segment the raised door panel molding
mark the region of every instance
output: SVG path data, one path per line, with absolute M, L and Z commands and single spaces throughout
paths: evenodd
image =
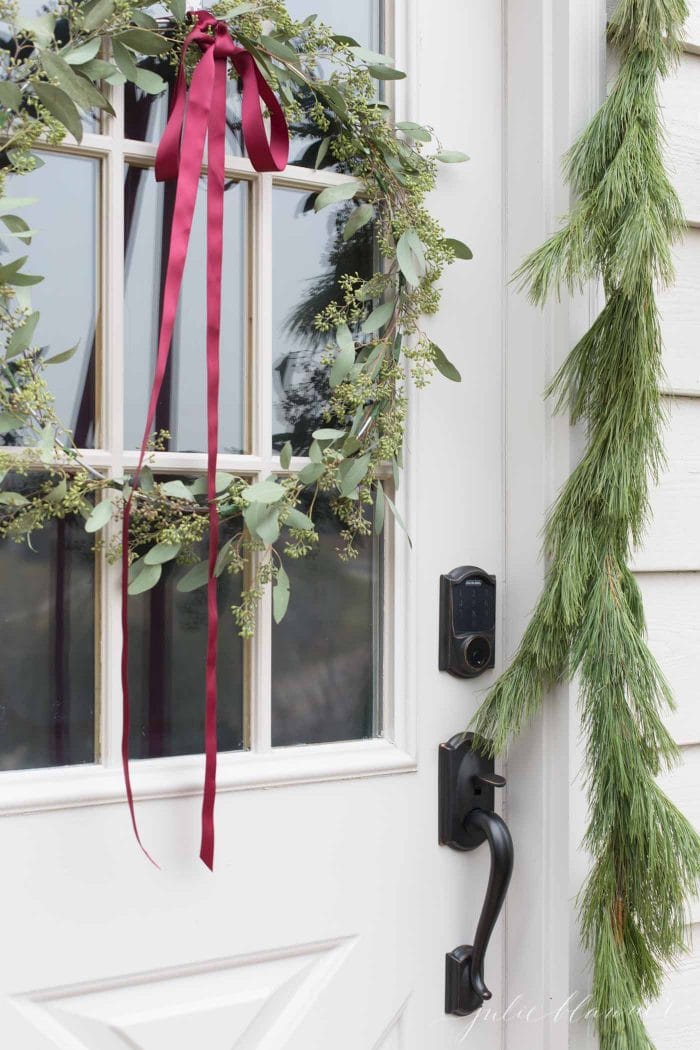
M 209 1050 L 281 1050 L 342 965 L 355 944 L 354 937 L 263 954 L 216 961 L 196 967 L 182 967 L 151 974 L 126 975 L 94 984 L 35 991 L 13 997 L 12 1005 L 45 1041 L 45 1046 L 62 1050 L 190 1050 L 198 1045 Z

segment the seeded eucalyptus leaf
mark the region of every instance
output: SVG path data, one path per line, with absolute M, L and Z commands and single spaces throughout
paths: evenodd
M 291 462 L 293 449 L 290 441 L 287 441 L 284 445 L 280 452 L 280 465 L 285 470 L 289 469 Z
M 273 616 L 275 623 L 279 624 L 285 616 L 288 607 L 290 595 L 290 584 L 288 575 L 282 566 L 279 566 L 277 573 L 273 590 Z
M 335 388 L 345 380 L 355 362 L 355 353 L 354 348 L 346 347 L 338 353 L 331 368 L 329 380 L 331 389 Z
M 113 512 L 113 505 L 111 499 L 108 497 L 95 505 L 91 511 L 85 523 L 85 531 L 89 533 L 94 533 L 102 529 L 109 521 Z
M 319 145 L 314 163 L 314 168 L 319 169 L 328 152 L 331 140 L 330 137 L 326 136 L 321 141 Z
M 448 359 L 440 347 L 431 342 L 431 348 L 436 367 L 440 373 L 448 379 L 454 382 L 461 382 L 461 375 L 457 368 Z
M 174 543 L 160 542 L 150 549 L 145 555 L 143 559 L 146 565 L 159 565 L 170 561 L 176 558 L 182 547 L 182 543 Z
M 168 7 L 176 20 L 181 22 L 185 20 L 187 7 L 186 0 L 168 0 Z
M 323 442 L 333 442 L 345 437 L 346 433 L 344 430 L 329 428 L 320 428 L 313 432 L 312 436 L 316 441 Z
M 391 81 L 405 79 L 406 73 L 387 65 L 372 64 L 367 66 L 368 73 L 375 79 L 382 81 Z
M 110 19 L 114 12 L 115 6 L 114 0 L 97 0 L 97 2 L 90 6 L 85 15 L 83 22 L 83 27 L 86 33 L 90 33 L 97 29 L 101 28 Z
M 309 457 L 312 463 L 323 464 L 323 455 L 321 446 L 317 440 L 313 440 L 309 449 Z
M 242 498 L 248 503 L 273 504 L 279 502 L 285 495 L 285 489 L 275 481 L 266 480 L 246 486 L 242 492 Z
M 164 493 L 172 497 L 189 501 L 193 501 L 193 495 L 191 489 L 187 486 L 179 479 L 175 479 L 162 484 L 161 488 Z
M 354 355 L 355 349 L 355 344 L 354 339 L 348 325 L 343 323 L 336 328 L 336 341 L 340 349 L 343 350 L 349 349 Z
M 215 492 L 218 494 L 224 492 L 231 484 L 235 480 L 234 475 L 227 472 L 217 471 L 215 477 Z M 195 480 L 190 487 L 190 491 L 194 496 L 201 495 L 207 496 L 208 490 L 208 480 L 206 475 Z
M 26 423 L 25 419 L 17 414 L 7 411 L 0 411 L 0 435 L 4 435 L 18 429 Z
M 22 94 L 20 86 L 8 80 L 0 82 L 0 106 L 18 112 L 20 108 L 22 99 Z
M 361 46 L 351 46 L 351 50 L 355 58 L 367 63 L 379 65 L 392 65 L 395 60 L 391 57 Z
M 194 565 L 177 581 L 176 590 L 182 593 L 188 593 L 197 589 L 207 584 L 209 575 L 208 560 L 202 560 Z
M 426 142 L 430 142 L 432 138 L 431 132 L 423 126 L 413 122 L 407 121 L 396 123 L 395 127 L 403 132 L 415 141 Z
M 132 12 L 131 17 L 133 22 L 140 27 L 158 32 L 159 30 L 159 25 L 156 19 L 144 11 L 136 9 Z
M 154 491 L 155 483 L 151 469 L 146 464 L 141 470 L 139 480 L 139 486 L 144 492 L 148 493 Z
M 38 198 L 31 197 L 21 198 L 12 198 L 8 197 L 0 200 L 0 215 L 5 215 L 8 213 L 26 206 L 31 205 L 37 202 Z
M 347 459 L 343 461 L 338 469 L 339 485 L 338 485 L 341 496 L 348 497 L 357 487 L 366 475 L 369 468 L 371 454 L 367 453 L 354 459 Z
M 137 86 L 147 94 L 156 95 L 161 94 L 167 87 L 167 82 L 158 74 L 150 70 L 139 68 L 137 66 L 134 82 Z
M 348 241 L 357 231 L 363 227 L 373 219 L 375 214 L 373 205 L 366 202 L 357 207 L 350 215 L 347 221 L 342 234 L 344 241 Z
M 350 199 L 356 195 L 363 187 L 358 181 L 351 181 L 349 182 L 344 182 L 329 186 L 319 193 L 314 202 L 314 210 L 318 212 L 328 205 Z
M 323 475 L 325 468 L 323 464 L 310 463 L 303 467 L 298 476 L 300 482 L 304 485 L 311 484 L 315 482 Z
M 34 312 L 18 327 L 8 340 L 6 350 L 6 357 L 10 358 L 20 353 L 29 347 L 31 344 L 38 321 L 40 316 L 39 312 Z
M 289 528 L 305 531 L 313 531 L 315 527 L 313 521 L 309 516 L 295 508 L 289 510 L 283 524 Z
M 220 577 L 228 565 L 233 548 L 235 537 L 232 537 L 220 548 L 218 552 L 214 570 L 214 574 L 217 578 Z
M 128 81 L 136 82 L 139 71 L 137 67 L 136 62 L 132 54 L 125 45 L 115 38 L 112 42 L 112 49 L 114 60 L 118 68 Z
M 451 164 L 456 163 L 462 163 L 468 161 L 469 157 L 463 152 L 451 150 L 441 150 L 435 155 L 435 159 L 442 162 Z
M 278 539 L 280 529 L 279 522 L 279 509 L 274 505 L 267 505 L 259 503 L 252 503 L 244 511 L 243 516 L 247 527 L 253 536 L 259 539 L 264 543 L 270 545 Z
M 20 493 L 11 491 L 9 492 L 0 492 L 0 504 L 15 507 L 20 507 L 28 504 L 29 500 Z
M 56 15 L 47 12 L 34 18 L 20 17 L 15 21 L 16 27 L 30 34 L 39 47 L 45 47 L 49 45 L 54 38 L 56 23 Z
M 68 64 L 72 65 L 81 66 L 85 63 L 95 59 L 99 52 L 101 44 L 101 38 L 97 37 L 81 45 L 62 50 L 61 56 Z
M 454 238 L 446 238 L 443 243 L 453 250 L 456 259 L 470 260 L 473 258 L 473 254 L 470 248 L 463 242 Z
M 48 502 L 54 505 L 63 501 L 67 493 L 67 480 L 64 478 L 46 494 L 46 498 Z
M 75 104 L 66 92 L 60 88 L 51 84 L 40 82 L 33 83 L 33 89 L 42 104 L 54 118 L 58 120 L 73 136 L 79 144 L 82 140 L 83 130 L 81 119 Z
M 409 545 L 412 549 L 412 541 L 405 524 L 401 516 L 394 503 L 388 495 L 389 494 L 384 493 L 384 498 L 386 503 L 389 507 L 397 523 L 405 534 L 409 543 Z
M 347 47 L 356 48 L 360 47 L 359 43 L 352 37 L 344 34 L 333 34 L 332 38 L 334 42 Z
M 383 531 L 385 516 L 385 496 L 383 487 L 381 481 L 377 480 L 376 485 L 376 489 L 374 509 L 374 531 L 376 535 L 380 535 Z
M 29 244 L 36 231 L 31 229 L 24 219 L 18 216 L 12 215 L 0 216 L 0 219 L 12 234 L 24 243 Z
M 414 288 L 419 284 L 425 268 L 425 259 L 422 245 L 415 230 L 411 229 L 404 232 L 399 239 L 396 248 L 396 255 L 400 269 L 408 283 Z
M 114 39 L 121 44 L 138 53 L 153 56 L 164 54 L 171 49 L 171 43 L 162 36 L 144 29 L 134 28 L 119 33 Z
M 145 562 L 145 559 L 141 559 L 133 565 L 139 564 L 141 567 L 128 585 L 128 594 L 134 596 L 145 592 L 156 586 L 160 579 L 162 574 L 162 566 L 159 564 L 149 564 Z
M 44 70 L 49 77 L 58 81 L 59 87 L 63 89 L 76 105 L 88 113 L 93 108 L 103 109 L 114 116 L 114 111 L 110 103 L 106 98 L 86 77 L 79 74 L 60 56 L 50 50 L 41 50 L 39 56 Z
M 287 44 L 271 36 L 261 35 L 259 39 L 261 46 L 271 53 L 274 56 L 284 61 L 291 62 L 295 64 L 299 64 L 299 56 L 295 50 Z
M 380 330 L 389 322 L 393 315 L 396 304 L 395 300 L 391 300 L 376 307 L 361 325 L 362 332 L 366 334 L 373 333 Z
M 45 359 L 44 362 L 45 365 L 52 365 L 62 363 L 71 359 L 76 352 L 81 342 L 77 342 L 71 347 L 64 351 Z

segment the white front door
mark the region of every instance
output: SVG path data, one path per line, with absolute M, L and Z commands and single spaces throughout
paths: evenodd
M 163 870 L 151 867 L 134 844 L 119 771 L 119 570 L 100 557 L 96 570 L 82 535 L 67 528 L 38 542 L 38 553 L 13 549 L 1 552 L 3 641 L 0 829 L 2 934 L 0 1031 L 7 1050 L 436 1050 L 460 1045 L 493 1050 L 502 1044 L 502 1019 L 479 1025 L 444 1013 L 444 953 L 473 939 L 489 872 L 488 848 L 460 854 L 437 844 L 438 746 L 465 726 L 494 670 L 471 682 L 450 678 L 437 667 L 439 575 L 466 563 L 496 576 L 499 592 L 497 667 L 501 665 L 505 536 L 503 410 L 503 29 L 499 4 L 435 0 L 386 8 L 384 46 L 409 73 L 408 89 L 396 100 L 401 116 L 433 125 L 443 143 L 472 155 L 469 166 L 444 166 L 431 206 L 448 231 L 474 248 L 474 263 L 456 263 L 445 277 L 443 307 L 429 331 L 462 373 L 461 386 L 439 378 L 412 401 L 405 476 L 398 497 L 414 546 L 396 528 L 348 564 L 336 561 L 330 531 L 312 568 L 302 567 L 286 622 L 275 629 L 265 598 L 254 642 L 241 646 L 231 622 L 221 646 L 222 754 L 219 767 L 216 868 L 212 875 L 197 860 L 201 783 L 201 605 L 170 590 L 133 600 L 135 723 L 133 775 L 141 835 Z M 99 469 L 133 466 L 145 405 L 166 200 L 151 179 L 157 115 L 118 99 L 118 119 L 101 135 L 93 128 L 80 149 L 64 147 L 34 177 L 42 211 L 34 250 L 47 280 L 42 309 L 57 343 L 83 338 L 71 386 L 58 392 Z M 276 178 L 254 175 L 232 148 L 227 220 L 231 260 L 222 467 L 264 475 L 276 466 L 275 436 L 304 429 L 302 389 L 308 363 L 286 321 L 327 258 L 329 221 L 302 211 L 305 198 L 324 176 L 301 165 Z M 176 475 L 203 469 L 203 387 L 177 353 L 165 417 L 173 437 L 170 451 L 156 454 L 156 470 Z M 378 43 L 381 12 L 372 0 L 310 4 L 338 30 Z M 502 1008 L 503 942 L 500 923 L 487 953 L 484 976 Z M 193 306 L 181 323 L 180 344 L 193 344 L 199 319 Z M 199 278 L 196 227 L 187 295 L 197 303 Z M 51 208 L 51 187 L 61 182 L 61 215 Z

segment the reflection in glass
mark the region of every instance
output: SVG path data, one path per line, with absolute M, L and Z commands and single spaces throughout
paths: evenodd
M 54 522 L 32 534 L 31 545 L 0 539 L 0 635 L 3 644 L 0 665 L 0 769 L 34 768 L 93 762 L 95 758 L 95 674 L 94 601 L 95 575 L 92 539 L 84 530 L 82 518 Z M 2 489 L 28 494 L 46 479 L 43 475 L 17 476 L 6 476 Z
M 325 497 L 317 500 L 316 511 L 320 541 L 316 551 L 298 562 L 284 562 L 292 584 L 288 611 L 281 624 L 272 626 L 272 741 L 275 746 L 321 743 L 370 737 L 378 733 L 377 716 L 381 690 L 381 629 L 380 608 L 381 586 L 381 539 L 371 536 L 358 540 L 359 557 L 345 562 L 339 559 L 336 548 L 341 545 L 337 524 Z
M 275 187 L 273 198 L 273 448 L 279 450 L 290 439 L 296 455 L 308 452 L 312 432 L 323 423 L 323 411 L 329 395 L 328 369 L 319 363 L 330 336 L 315 329 L 315 315 L 337 297 L 338 282 L 342 275 L 356 273 L 367 279 L 373 271 L 373 231 L 370 223 L 345 243 L 342 238 L 342 231 L 349 213 L 355 205 L 351 203 L 329 206 L 317 213 L 313 211 L 314 194 Z
M 47 357 L 79 344 L 72 359 L 47 369 L 45 375 L 55 399 L 55 410 L 62 422 L 72 430 L 77 446 L 87 448 L 94 447 L 95 411 L 95 375 L 98 351 L 96 331 L 99 242 L 99 161 L 90 158 L 41 154 L 44 165 L 29 174 L 8 179 L 7 196 L 36 198 L 36 202 L 21 210 L 21 214 L 36 232 L 29 245 L 9 235 L 3 226 L 0 235 L 0 264 L 27 254 L 26 272 L 43 275 L 44 281 L 21 291 L 28 293 L 32 309 L 41 312 L 35 335 L 37 345 L 46 348 Z
M 159 325 L 159 304 L 165 273 L 174 195 L 174 183 L 156 183 L 153 170 L 130 166 L 126 168 L 125 197 L 125 447 L 140 448 L 145 422 L 157 348 Z M 155 430 L 168 430 L 172 437 L 168 448 L 181 451 L 203 451 L 206 447 L 206 182 L 202 178 L 192 228 L 169 367 L 156 413 Z M 224 255 L 220 355 L 221 372 L 219 442 L 220 451 L 239 452 L 244 448 L 245 339 L 247 308 L 247 183 L 226 181 L 224 220 Z
M 332 27 L 336 33 L 350 36 L 360 44 L 373 50 L 382 50 L 383 28 L 383 0 L 357 0 L 353 4 L 343 0 L 319 0 L 310 7 L 307 0 L 287 0 L 287 10 L 296 21 L 303 21 L 312 9 L 317 15 L 319 21 Z M 339 131 L 337 120 L 331 109 L 326 112 L 331 125 L 328 130 L 320 129 L 308 112 L 316 98 L 295 85 L 293 91 L 305 112 L 305 118 L 291 127 L 292 135 L 289 164 L 314 168 L 317 164 L 319 146 L 325 137 L 331 137 Z M 338 170 L 338 166 L 329 152 L 318 166 L 325 169 Z M 323 66 L 318 70 L 321 77 L 326 80 L 332 70 Z
M 177 580 L 187 571 L 186 567 L 166 563 L 158 586 L 150 591 L 128 598 L 129 624 L 131 724 L 131 754 L 135 759 L 204 753 L 205 664 L 207 629 L 207 587 L 184 593 L 176 591 Z M 221 752 L 243 748 L 243 647 L 230 611 L 231 606 L 240 600 L 241 576 L 223 573 L 218 582 L 219 630 L 218 673 L 218 739 Z M 221 544 L 232 534 L 222 529 Z M 202 544 L 201 558 L 206 557 L 206 545 Z

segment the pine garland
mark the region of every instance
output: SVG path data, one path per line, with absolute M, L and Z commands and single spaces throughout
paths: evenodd
M 608 40 L 620 56 L 620 72 L 606 101 L 568 154 L 564 171 L 577 200 L 565 225 L 524 263 L 518 275 L 536 304 L 563 286 L 572 291 L 593 279 L 602 280 L 607 305 L 572 351 L 547 392 L 588 429 L 588 448 L 558 498 L 546 524 L 544 549 L 548 564 L 545 586 L 513 662 L 488 694 L 473 723 L 483 748 L 499 753 L 539 709 L 546 688 L 577 673 L 586 746 L 586 778 L 590 813 L 585 845 L 592 855 L 592 869 L 579 898 L 582 939 L 593 960 L 593 1003 L 602 1050 L 646 1050 L 653 1046 L 639 1014 L 660 992 L 665 968 L 686 948 L 685 903 L 700 881 L 700 839 L 654 780 L 678 760 L 678 750 L 663 723 L 662 714 L 674 705 L 668 687 L 645 641 L 645 623 L 640 591 L 628 566 L 631 550 L 641 539 L 649 511 L 649 485 L 663 465 L 662 347 L 655 289 L 672 281 L 671 245 L 684 231 L 681 206 L 665 172 L 657 83 L 677 62 L 687 7 L 684 0 L 621 0 L 608 26 Z

